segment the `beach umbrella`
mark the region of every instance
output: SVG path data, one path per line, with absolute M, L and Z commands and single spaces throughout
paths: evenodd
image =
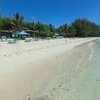
M 24 31 L 20 31 L 22 32 L 17 32 L 18 35 L 28 35 L 28 33 Z
M 28 35 L 28 33 L 24 31 L 20 31 L 19 33 L 18 31 L 14 33 L 13 32 L 12 37 L 19 37 L 17 36 L 21 35 L 19 36 Z

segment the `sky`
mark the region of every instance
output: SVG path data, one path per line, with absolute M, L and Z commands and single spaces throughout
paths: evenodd
M 3 16 L 7 16 L 12 17 L 13 13 L 19 12 L 20 14 L 24 16 L 24 20 L 26 21 L 35 22 L 39 21 L 46 24 L 52 24 L 56 27 L 58 27 L 63 24 L 67 23 L 69 24 L 75 20 L 75 19 L 80 18 L 86 18 L 92 21 L 98 23 L 96 24 L 100 24 L 100 0 L 0 0 L 0 14 Z

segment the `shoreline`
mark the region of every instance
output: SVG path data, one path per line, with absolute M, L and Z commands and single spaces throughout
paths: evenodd
M 27 100 L 33 98 L 33 93 L 34 95 L 40 93 L 41 93 L 41 91 L 45 89 L 46 85 L 48 87 L 49 82 L 55 77 L 59 74 L 59 75 L 67 69 L 68 75 L 70 74 L 68 73 L 74 73 L 73 71 L 73 64 L 78 64 L 75 62 L 78 62 L 79 58 L 84 58 L 84 54 L 83 56 L 78 55 L 80 51 L 80 55 L 85 49 L 84 50 L 83 46 L 78 46 L 80 45 L 95 40 L 95 38 L 87 39 L 88 38 L 84 39 L 75 39 L 70 40 L 64 39 L 60 40 L 44 41 L 40 41 L 33 44 L 33 43 L 16 44 L 2 47 L 1 45 L 0 49 L 4 51 L 0 51 L 0 57 L 2 62 L 0 62 L 2 66 L 0 68 L 0 84 L 1 82 L 0 91 L 0 98 L 3 100 L 7 99 L 8 100 Z M 68 66 L 66 69 L 66 64 L 68 64 Z M 9 46 L 9 50 L 7 49 Z M 66 63 L 66 59 L 68 60 Z M 77 73 L 77 69 L 76 71 L 75 73 Z M 78 48 L 82 47 L 81 48 L 81 49 Z M 7 54 L 6 55 L 6 56 L 3 55 Z M 38 100 L 38 99 L 39 98 L 35 99 Z
M 67 54 L 67 57 L 64 59 L 68 60 L 68 61 L 63 63 L 67 64 L 65 65 L 71 67 L 70 70 L 67 66 L 66 68 L 68 69 L 63 69 L 63 71 L 57 74 L 56 73 L 56 77 L 54 77 L 47 87 L 37 95 L 29 98 L 32 98 L 29 100 L 58 100 L 64 99 L 64 100 L 66 99 L 72 100 L 71 97 L 68 97 L 72 95 L 71 93 L 74 89 L 74 85 L 72 81 L 76 79 L 81 76 L 81 74 L 85 72 L 87 68 L 87 66 L 89 62 L 89 57 L 91 53 L 90 54 L 91 48 L 87 45 L 92 42 L 88 42 L 90 43 L 85 43 L 78 46 L 74 47 L 74 51 L 73 49 L 70 51 L 64 53 L 63 56 Z M 76 62 L 75 60 L 71 65 L 71 61 L 73 58 L 73 54 L 76 58 Z M 66 96 L 65 99 L 62 97 L 64 97 L 64 95 Z M 67 97 L 67 93 L 69 93 L 68 95 Z M 81 55 L 78 55 L 76 54 L 80 54 Z M 84 54 L 81 54 L 82 52 Z M 69 58 L 71 59 L 69 60 Z M 73 94 L 75 94 L 74 92 Z

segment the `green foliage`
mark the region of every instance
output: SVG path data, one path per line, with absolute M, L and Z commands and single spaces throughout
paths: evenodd
M 100 36 L 100 26 L 88 20 L 83 18 L 84 19 L 77 19 L 70 25 L 65 24 L 61 26 L 57 29 L 57 32 L 61 34 L 60 35 L 64 36 L 65 37 L 83 37 L 96 36 Z
M 50 31 L 54 33 L 56 32 L 56 31 L 55 27 L 51 24 L 49 24 Z
M 0 30 L 7 30 L 11 29 L 11 23 L 10 25 L 11 19 L 6 17 L 4 18 L 0 17 Z
M 95 36 L 99 36 L 100 34 L 100 26 L 99 26 L 92 22 L 86 19 L 79 19 L 75 20 L 72 24 L 72 25 L 76 30 L 76 35 L 74 35 L 78 37 L 82 37 Z M 98 35 L 96 34 L 99 33 Z
M 61 26 L 57 29 L 58 34 L 59 32 L 61 36 L 68 37 L 66 36 L 70 33 L 68 33 L 69 27 L 67 24 L 65 24 Z
M 41 37 L 45 37 L 43 38 L 48 37 L 52 37 L 53 35 L 53 33 L 49 31 L 40 31 L 39 36 Z
M 12 27 L 14 31 L 18 31 L 21 30 L 22 27 L 21 27 L 24 17 L 19 14 L 20 13 L 15 13 L 13 16 L 11 24 L 12 24 Z
M 83 18 L 84 19 L 77 19 L 72 23 L 70 24 L 72 25 L 65 24 L 60 26 L 59 28 L 55 29 L 55 28 L 52 24 L 46 25 L 48 24 L 43 24 L 39 22 L 25 22 L 23 19 L 25 18 L 18 13 L 15 13 L 13 16 L 13 18 L 5 17 L 1 17 L 0 15 L 0 30 L 13 30 L 11 31 L 15 32 L 26 29 L 26 30 L 30 30 L 38 32 L 38 34 L 36 35 L 43 37 L 51 37 L 55 34 L 53 33 L 57 33 L 64 37 L 84 37 L 93 36 L 91 37 L 96 36 L 100 36 L 100 25 L 98 25 L 88 20 Z
M 72 26 L 70 26 L 66 24 L 65 24 L 61 26 L 57 29 L 58 34 L 59 32 L 61 36 L 68 37 L 74 37 L 76 33 L 76 31 L 74 27 Z
M 76 29 L 72 26 L 69 26 L 68 34 L 69 32 L 68 37 L 75 37 L 76 33 Z

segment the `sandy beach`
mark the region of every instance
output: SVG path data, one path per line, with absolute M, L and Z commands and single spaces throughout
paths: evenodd
M 65 39 L 61 39 L 49 40 L 33 42 L 26 43 L 23 41 L 19 41 L 18 43 L 14 44 L 8 44 L 5 42 L 0 42 L 0 100 L 68 100 L 74 100 L 72 95 L 70 94 L 78 95 L 75 92 L 74 88 L 77 84 L 74 84 L 74 86 L 73 85 L 73 81 L 78 78 L 81 77 L 82 72 L 86 71 L 86 67 L 85 67 L 88 62 L 89 57 L 90 53 L 90 49 L 88 45 L 91 41 L 98 39 L 99 38 L 73 38 L 75 39 L 69 38 L 71 39 L 67 38 Z M 65 99 L 66 92 L 68 95 Z

